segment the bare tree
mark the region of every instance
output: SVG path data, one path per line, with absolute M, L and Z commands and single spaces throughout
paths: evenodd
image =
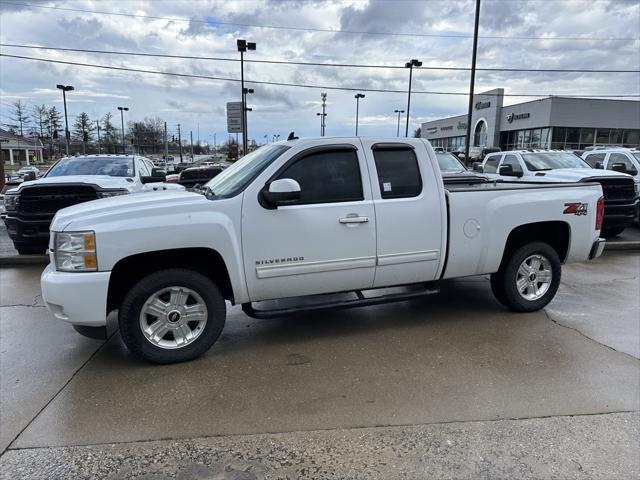
M 49 110 L 44 104 L 39 106 L 38 105 L 34 106 L 32 114 L 33 119 L 35 128 L 39 130 L 40 138 L 44 138 L 44 130 L 47 125 L 49 118 Z
M 14 126 L 17 130 L 19 128 L 20 136 L 24 136 L 24 127 L 27 127 L 29 124 L 29 117 L 27 109 L 27 105 L 20 99 L 19 99 L 13 103 L 14 110 L 10 120 L 16 122 Z

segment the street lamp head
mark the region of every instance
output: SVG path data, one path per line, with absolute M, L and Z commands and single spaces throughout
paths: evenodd
M 246 94 L 252 94 L 254 93 L 254 89 L 250 88 L 243 88 L 243 92 Z
M 365 98 L 365 94 L 359 93 L 355 95 L 354 98 L 358 99 L 361 98 Z
M 247 45 L 247 49 L 255 51 L 256 49 L 256 43 L 254 42 L 248 42 Z
M 247 43 L 246 40 L 242 39 L 238 39 L 237 42 L 237 47 L 238 51 L 242 52 L 246 51 L 247 47 Z
M 417 67 L 421 67 L 423 63 L 420 61 L 416 59 L 413 59 L 411 60 L 405 64 L 405 68 Z
M 60 89 L 64 91 L 70 91 L 74 90 L 74 87 L 70 85 L 65 85 L 59 84 L 56 86 L 58 90 L 59 89 Z
M 130 109 L 127 107 L 119 107 L 121 106 L 117 107 L 118 110 L 123 111 L 127 111 Z
M 404 110 L 400 110 L 396 109 L 395 111 L 394 109 L 394 113 L 402 113 L 406 112 Z

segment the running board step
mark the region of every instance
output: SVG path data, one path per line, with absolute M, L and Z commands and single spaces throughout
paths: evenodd
M 245 314 L 253 318 L 260 319 L 267 319 L 302 313 L 320 311 L 332 309 L 343 309 L 383 304 L 404 301 L 428 296 L 439 293 L 439 289 L 430 286 L 416 291 L 386 294 L 370 297 L 365 297 L 360 290 L 354 292 L 357 298 L 336 301 L 336 300 L 306 305 L 299 305 L 290 307 L 269 309 L 255 309 L 252 303 L 246 303 L 242 304 L 242 309 Z

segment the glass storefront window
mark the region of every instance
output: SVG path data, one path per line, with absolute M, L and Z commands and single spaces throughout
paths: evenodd
M 572 149 L 578 149 L 580 140 L 580 128 L 567 128 L 566 144 L 565 148 Z
M 517 137 L 516 144 L 516 148 L 523 148 L 524 138 L 524 131 L 520 130 L 522 131 L 517 131 Z
M 563 127 L 553 127 L 552 134 L 552 149 L 564 149 L 566 133 L 567 128 Z
M 530 130 L 524 130 L 523 133 L 524 134 L 523 141 L 523 147 L 526 148 L 530 148 L 531 132 Z
M 596 145 L 605 145 L 609 144 L 609 137 L 610 129 L 604 128 L 599 128 L 597 129 L 596 140 Z
M 540 140 L 540 144 L 541 148 L 548 148 L 549 146 L 549 128 L 542 128 L 541 131 Z
M 540 148 L 540 129 L 533 129 L 535 130 L 531 130 L 531 135 L 530 142 L 531 148 Z
M 623 138 L 623 145 L 630 147 L 638 146 L 640 143 L 640 130 L 625 130 Z
M 609 140 L 609 144 L 616 145 L 622 145 L 623 143 L 623 130 L 619 129 L 611 129 L 610 134 Z
M 592 128 L 582 128 L 580 136 L 580 148 L 583 149 L 594 144 L 594 140 L 595 130 Z

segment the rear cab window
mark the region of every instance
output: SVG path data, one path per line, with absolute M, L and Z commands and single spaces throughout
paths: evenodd
M 422 191 L 422 179 L 417 159 L 414 150 L 410 145 L 396 144 L 391 144 L 387 145 L 373 145 L 372 150 L 378 178 L 380 193 L 382 199 L 402 198 L 419 196 Z

